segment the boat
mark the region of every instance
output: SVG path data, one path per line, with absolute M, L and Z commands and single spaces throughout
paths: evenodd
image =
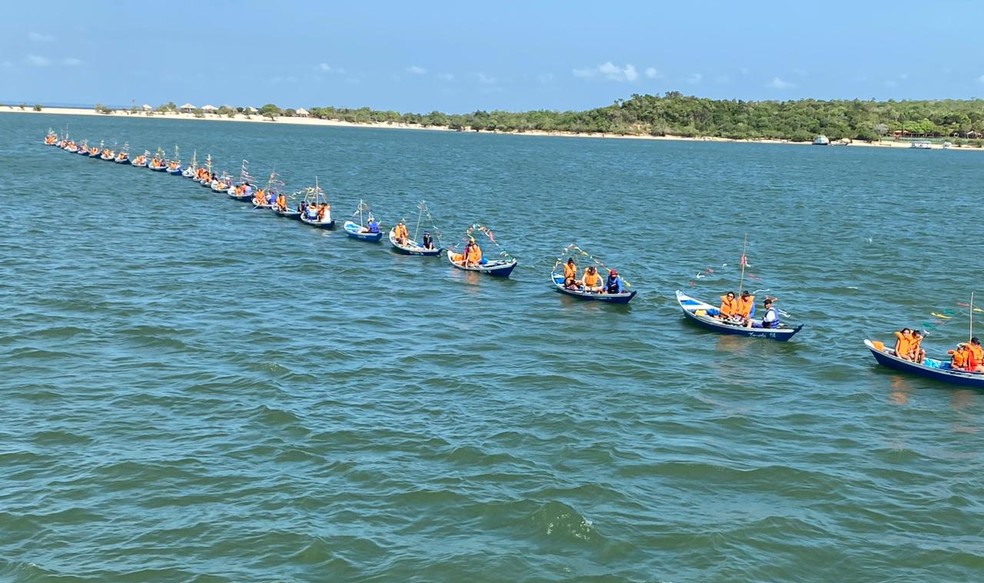
M 552 279 L 555 289 L 559 292 L 583 300 L 588 300 L 619 304 L 626 304 L 637 295 L 636 291 L 623 292 L 619 293 L 608 293 L 590 292 L 579 289 L 565 287 L 563 274 L 552 274 Z
M 442 250 L 439 245 L 435 245 L 429 231 L 425 231 L 423 239 L 418 240 L 422 218 L 425 214 L 431 219 L 424 200 L 418 204 L 418 217 L 412 240 L 408 232 L 401 238 L 397 230 L 406 229 L 405 221 L 401 221 L 389 231 L 389 240 L 392 246 L 397 252 L 408 255 L 429 256 L 437 256 L 441 254 Z M 439 234 L 435 228 L 435 233 Z
M 129 157 L 128 148 L 128 143 L 125 143 L 123 148 L 118 152 L 114 160 L 114 162 L 121 164 L 130 164 L 131 162 Z
M 951 384 L 984 389 L 984 374 L 950 368 L 950 363 L 945 360 L 926 358 L 920 363 L 899 358 L 892 349 L 885 347 L 882 342 L 864 339 L 864 343 L 879 364 L 898 371 Z
M 165 160 L 165 152 L 159 148 L 155 154 L 150 160 L 146 166 L 151 170 L 157 172 L 163 172 L 167 170 L 167 166 Z
M 192 159 L 190 165 L 184 168 L 181 173 L 183 177 L 192 179 L 196 176 L 198 172 L 197 155 L 197 150 L 194 150 Z
M 103 148 L 99 157 L 102 161 L 114 161 L 116 156 L 116 152 L 109 148 Z
M 215 178 L 213 173 L 213 178 L 209 184 L 210 189 L 214 192 L 222 194 L 227 194 L 232 182 L 232 177 L 226 172 L 222 172 L 222 174 Z
M 449 260 L 454 267 L 467 271 L 479 272 L 498 277 L 508 278 L 511 273 L 517 264 L 517 260 L 513 258 L 500 260 L 491 260 L 483 259 L 483 262 L 475 265 L 466 265 L 455 257 L 457 254 L 451 249 L 447 249 L 446 253 Z
M 58 141 L 58 135 L 54 130 L 49 128 L 49 129 L 44 139 L 43 143 L 46 145 L 56 145 Z
M 196 174 L 196 178 L 200 185 L 204 187 L 210 187 L 211 183 L 215 179 L 212 169 L 212 160 L 209 153 L 206 157 L 206 163 L 203 169 L 200 169 L 200 177 Z
M 238 181 L 230 186 L 227 190 L 228 197 L 241 202 L 252 202 L 254 195 L 254 191 L 252 185 L 254 181 L 248 170 L 249 161 L 244 159 L 242 161 L 240 173 Z
M 315 186 L 306 188 L 304 192 L 304 198 L 301 204 L 302 210 L 299 219 L 304 223 L 322 229 L 335 229 L 335 222 L 331 216 L 331 210 L 324 192 L 320 187 L 317 178 Z
M 829 138 L 825 135 L 816 135 L 812 143 L 814 145 L 818 145 L 825 146 L 830 144 Z
M 454 267 L 467 271 L 477 272 L 507 279 L 517 264 L 517 260 L 511 257 L 497 245 L 492 231 L 488 227 L 476 224 L 467 229 L 468 243 L 462 253 L 457 253 L 450 247 L 446 252 L 448 259 Z M 473 235 L 483 233 L 500 251 L 501 259 L 489 259 L 478 249 L 479 260 L 466 261 L 465 258 L 470 254 L 469 250 L 473 245 L 478 246 Z
M 719 312 L 717 307 L 706 303 L 676 290 L 676 298 L 683 312 L 688 319 L 706 328 L 723 334 L 772 339 L 780 341 L 787 341 L 802 329 L 803 324 L 791 327 L 781 323 L 779 328 L 769 328 L 755 327 L 756 325 L 761 326 L 762 320 L 750 318 L 751 326 L 747 326 L 743 323 L 720 319 L 714 315 Z
M 252 201 L 254 208 L 261 209 L 274 209 L 276 206 L 276 199 L 283 191 L 284 183 L 279 178 L 275 171 L 270 174 L 266 187 L 258 189 L 254 195 Z
M 348 237 L 360 240 L 372 242 L 379 242 L 383 234 L 379 227 L 379 223 L 375 218 L 368 204 L 360 199 L 358 207 L 354 214 L 358 214 L 360 219 L 359 223 L 349 220 L 343 222 L 343 227 Z M 364 220 L 366 211 L 368 214 L 368 218 Z
M 932 149 L 932 144 L 927 140 L 921 140 L 917 141 L 910 142 L 910 149 Z
M 181 176 L 182 174 L 182 168 L 179 156 L 179 150 L 176 144 L 174 157 L 166 161 L 166 172 L 172 175 Z
M 942 145 L 942 149 L 948 149 L 952 148 L 953 144 L 951 142 L 947 141 L 944 141 Z
M 556 291 L 582 300 L 597 301 L 608 303 L 627 304 L 638 293 L 634 291 L 625 291 L 624 286 L 629 285 L 620 279 L 612 286 L 617 290 L 612 293 L 605 291 L 587 291 L 579 282 L 565 281 L 565 272 L 563 268 L 565 264 L 562 258 L 558 258 L 551 271 L 551 281 Z M 599 266 L 606 270 L 604 263 L 590 255 L 572 243 L 566 247 L 563 254 L 576 253 L 581 256 L 589 257 L 594 263 L 596 268 Z M 571 262 L 572 270 L 576 273 L 576 269 Z
M 144 153 L 134 158 L 131 164 L 136 167 L 140 167 L 143 168 L 147 167 L 148 163 L 148 158 L 150 154 L 149 151 L 145 151 Z
M 91 146 L 88 151 L 88 156 L 91 158 L 99 158 L 103 152 L 104 142 L 100 142 L 99 146 Z

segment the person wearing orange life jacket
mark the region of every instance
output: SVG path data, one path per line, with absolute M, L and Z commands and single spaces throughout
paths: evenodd
M 465 257 L 465 264 L 468 265 L 476 266 L 482 263 L 483 254 L 480 247 L 473 238 L 469 240 L 470 247 Z
M 966 370 L 969 353 L 966 344 L 960 342 L 955 349 L 950 350 L 946 353 L 951 356 L 950 368 L 954 370 Z
M 748 290 L 744 290 L 735 302 L 736 309 L 733 315 L 736 319 L 739 319 L 743 322 L 747 322 L 754 312 L 754 302 L 755 296 L 751 295 Z
M 600 292 L 603 288 L 601 276 L 598 274 L 597 269 L 593 266 L 588 266 L 585 270 L 582 280 L 584 291 L 589 292 Z
M 400 245 L 406 245 L 409 237 L 409 233 L 404 221 L 400 220 L 393 230 L 394 234 L 397 241 Z
M 279 193 L 276 199 L 276 203 L 277 209 L 283 212 L 287 212 L 288 209 L 286 197 L 284 193 Z
M 925 350 L 920 346 L 923 339 L 923 332 L 915 328 L 912 332 L 910 350 L 909 354 L 912 361 L 921 364 L 925 360 L 926 354 Z
M 718 318 L 727 319 L 736 314 L 738 307 L 737 300 L 734 291 L 730 291 L 721 297 L 721 305 L 719 310 Z
M 975 336 L 971 338 L 970 342 L 967 346 L 968 354 L 968 359 L 966 369 L 969 372 L 984 372 L 984 348 L 982 348 L 979 338 Z
M 895 355 L 901 359 L 911 361 L 912 359 L 911 355 L 912 343 L 911 330 L 908 328 L 904 328 L 894 333 L 897 339 L 894 349 Z

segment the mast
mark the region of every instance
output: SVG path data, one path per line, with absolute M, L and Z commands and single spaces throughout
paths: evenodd
M 974 334 L 973 333 L 973 324 L 974 302 L 974 292 L 972 292 L 970 302 L 970 338 L 973 338 Z
M 745 269 L 747 262 L 746 252 L 747 248 L 747 232 L 744 237 L 741 259 L 740 260 L 741 272 L 739 284 L 738 289 L 738 295 L 740 296 L 742 291 L 743 281 Z
M 418 218 L 415 229 L 413 241 L 417 241 L 418 239 L 419 231 L 419 227 L 422 219 L 422 215 L 425 207 L 425 201 L 422 200 L 418 206 Z

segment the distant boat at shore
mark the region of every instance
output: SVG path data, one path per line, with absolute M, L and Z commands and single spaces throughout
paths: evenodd
M 915 141 L 910 143 L 910 148 L 919 149 L 932 149 L 931 141 L 923 140 Z
M 825 146 L 830 144 L 830 139 L 826 136 L 821 134 L 816 136 L 813 141 L 813 145 L 820 145 Z

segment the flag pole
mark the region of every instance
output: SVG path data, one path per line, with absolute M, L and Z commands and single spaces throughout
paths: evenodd
M 970 338 L 973 338 L 974 334 L 973 333 L 973 324 L 974 302 L 974 294 L 973 290 L 971 294 L 970 305 Z
M 741 270 L 740 283 L 739 281 L 738 293 L 739 297 L 741 295 L 743 283 L 744 273 L 747 262 L 746 252 L 747 248 L 747 232 L 744 237 L 742 253 L 740 261 Z

